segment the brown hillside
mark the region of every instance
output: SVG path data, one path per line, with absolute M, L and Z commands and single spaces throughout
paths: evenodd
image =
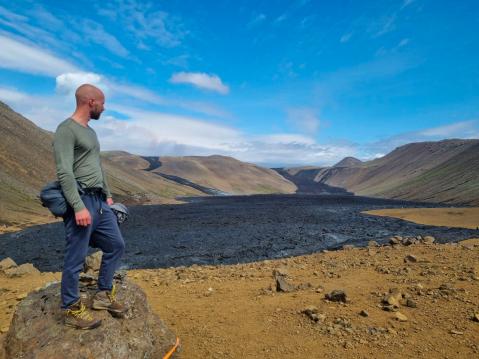
M 48 212 L 39 203 L 36 197 L 42 185 L 55 176 L 51 144 L 52 134 L 41 129 L 0 101 L 0 221 L 0 225 L 12 225 L 20 221 L 29 224 L 34 224 L 48 216 Z
M 161 166 L 153 171 L 169 175 L 177 176 L 206 187 L 213 188 L 232 194 L 284 193 L 294 193 L 296 189 L 295 185 L 278 174 L 276 171 L 240 161 L 230 157 L 214 155 L 205 157 L 199 156 L 175 157 L 160 157 Z
M 319 174 L 315 180 L 333 186 L 345 188 L 359 195 L 375 196 L 434 202 L 478 204 L 479 200 L 479 191 L 477 185 L 477 179 L 479 175 L 479 153 L 478 148 L 479 140 L 446 140 L 435 142 L 412 143 L 398 148 L 382 158 L 367 162 L 355 167 L 343 168 L 331 168 Z

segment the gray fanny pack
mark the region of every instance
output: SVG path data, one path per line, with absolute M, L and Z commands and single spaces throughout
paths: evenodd
M 42 206 L 48 208 L 52 214 L 56 217 L 63 217 L 66 215 L 68 207 L 69 206 L 64 195 L 59 181 L 49 182 L 45 187 L 43 187 L 40 193 L 40 199 Z M 81 187 L 77 181 L 77 187 L 80 194 L 85 194 Z

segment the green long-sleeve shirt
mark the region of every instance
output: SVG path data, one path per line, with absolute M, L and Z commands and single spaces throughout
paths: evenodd
M 78 191 L 76 181 L 79 182 L 82 188 L 100 187 L 107 196 L 111 196 L 103 169 L 101 165 L 100 154 L 100 147 L 98 139 L 94 130 L 90 127 L 85 127 L 75 121 L 71 118 L 68 118 L 59 125 L 56 130 L 53 143 L 57 174 L 59 180 L 67 202 L 72 206 L 75 212 L 77 212 L 85 208 Z

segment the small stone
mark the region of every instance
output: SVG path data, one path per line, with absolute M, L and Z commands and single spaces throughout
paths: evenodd
M 295 287 L 286 281 L 288 280 L 282 276 L 277 276 L 276 279 L 276 291 L 279 292 L 291 292 L 295 290 Z
M 308 306 L 301 312 L 308 315 L 311 314 L 316 314 L 318 313 L 318 309 L 317 307 L 313 305 L 310 305 Z
M 424 236 L 422 242 L 425 244 L 433 244 L 435 242 L 435 238 L 432 236 Z
M 361 310 L 359 314 L 360 315 L 363 317 L 368 317 L 369 315 L 369 313 L 365 310 Z
M 396 289 L 391 289 L 390 292 L 390 294 L 386 295 L 382 300 L 383 304 L 399 307 L 400 304 L 399 301 L 402 297 L 402 294 Z
M 406 301 L 406 306 L 412 308 L 417 308 L 417 304 L 413 299 L 409 298 Z
M 5 326 L 0 328 L 0 333 L 2 334 L 7 332 L 9 328 L 8 326 Z
M 347 301 L 347 297 L 346 293 L 342 290 L 334 290 L 331 292 L 326 294 L 325 297 L 328 300 L 334 302 L 341 302 L 346 303 Z
M 280 276 L 285 276 L 285 277 L 289 275 L 288 270 L 284 267 L 280 267 L 273 270 L 273 277 Z
M 450 330 L 450 333 L 454 335 L 463 335 L 464 333 L 460 331 L 454 330 Z
M 17 267 L 17 264 L 9 257 L 6 258 L 0 261 L 0 271 L 2 271 L 10 268 Z
M 355 246 L 351 244 L 346 244 L 348 245 L 343 245 L 342 248 L 344 250 L 350 250 L 355 248 Z
M 395 305 L 383 305 L 382 308 L 384 311 L 393 312 L 397 312 L 399 309 L 399 307 Z
M 479 322 L 479 312 L 476 313 L 475 312 L 472 318 L 473 321 L 478 322 Z
M 407 255 L 406 257 L 405 255 L 404 262 L 407 263 L 416 263 L 418 261 L 416 256 L 412 255 Z
M 402 237 L 398 236 L 394 236 L 394 237 L 389 238 L 389 244 L 393 245 L 397 245 L 401 243 L 402 241 Z
M 400 312 L 396 312 L 395 315 L 395 319 L 401 322 L 405 322 L 409 320 L 408 319 L 407 316 L 406 316 Z
M 376 241 L 372 240 L 370 240 L 369 242 L 368 240 L 368 245 L 366 246 L 371 247 L 378 247 L 379 245 Z

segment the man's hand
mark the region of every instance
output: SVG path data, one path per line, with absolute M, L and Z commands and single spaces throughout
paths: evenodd
M 85 227 L 91 224 L 91 217 L 90 213 L 87 208 L 85 208 L 75 213 L 76 224 L 80 226 L 85 226 Z
M 108 205 L 112 205 L 114 203 L 112 198 L 110 197 L 108 197 L 106 201 Z

